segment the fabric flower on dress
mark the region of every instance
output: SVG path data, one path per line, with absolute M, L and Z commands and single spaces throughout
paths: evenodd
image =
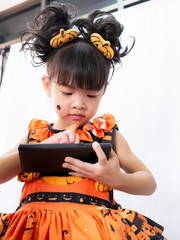
M 105 131 L 109 131 L 115 126 L 116 122 L 116 121 L 113 115 L 109 113 L 107 113 L 103 115 L 94 119 L 93 122 L 94 124 L 93 125 L 97 126 L 104 130 Z
M 105 134 L 104 135 L 104 131 L 110 131 L 116 125 L 116 121 L 113 115 L 107 113 L 99 117 L 98 117 L 93 120 L 93 123 L 88 123 L 83 126 L 83 129 L 78 129 L 79 126 L 76 124 L 74 124 L 68 127 L 67 129 L 73 129 L 75 133 L 77 133 L 79 136 L 81 141 L 84 141 L 93 142 L 90 132 L 95 136 L 99 138 L 103 138 Z

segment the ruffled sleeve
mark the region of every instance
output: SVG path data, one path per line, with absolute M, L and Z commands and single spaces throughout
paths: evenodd
M 111 131 L 116 124 L 116 121 L 113 115 L 109 113 L 105 113 L 107 114 L 103 114 L 102 116 L 98 117 L 93 120 L 93 124 L 94 126 L 99 127 L 103 130 L 106 131 Z
M 109 113 L 107 113 L 105 114 L 94 119 L 93 118 L 93 123 L 88 123 L 84 125 L 83 129 L 77 129 L 77 126 L 73 125 L 69 127 L 75 131 L 75 133 L 79 134 L 80 140 L 83 141 L 93 142 L 93 138 L 92 138 L 90 133 L 92 133 L 95 137 L 104 139 L 103 138 L 105 137 L 105 132 L 111 132 L 111 130 L 116 126 L 116 121 L 113 115 Z
M 28 143 L 31 144 L 41 142 L 45 140 L 53 135 L 48 128 L 49 123 L 47 121 L 43 120 L 36 119 L 32 119 L 29 125 L 28 130 L 29 130 Z M 18 181 L 23 182 L 25 182 L 33 180 L 38 178 L 40 174 L 41 173 L 35 172 L 29 172 L 31 173 L 25 172 L 21 172 L 18 176 Z
M 49 129 L 48 128 L 49 123 L 47 121 L 43 120 L 36 119 L 32 119 L 30 123 L 28 128 L 29 132 L 29 142 L 30 144 L 34 143 L 41 142 L 47 139 L 53 135 L 55 134 L 51 133 Z

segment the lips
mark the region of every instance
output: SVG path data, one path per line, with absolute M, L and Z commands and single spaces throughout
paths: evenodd
M 70 114 L 70 117 L 74 120 L 79 120 L 85 117 L 83 116 L 85 115 L 79 114 Z

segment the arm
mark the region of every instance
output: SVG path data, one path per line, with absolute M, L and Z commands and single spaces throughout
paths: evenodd
M 149 170 L 134 154 L 129 147 L 129 146 L 127 142 L 123 136 L 117 131 L 116 133 L 114 149 L 117 155 L 119 160 L 120 166 L 123 171 L 120 170 L 118 178 L 119 178 L 119 182 L 117 186 L 116 185 L 116 189 L 129 193 L 139 195 L 148 195 L 152 194 L 155 190 L 157 186 L 155 180 L 153 176 Z
M 21 172 L 21 166 L 19 157 L 18 148 L 19 144 L 27 143 L 27 136 L 25 136 L 25 137 L 21 139 L 17 145 L 5 154 L 1 156 L 0 157 L 0 184 L 4 183 L 10 180 L 16 176 Z
M 20 140 L 18 144 L 12 149 L 5 154 L 1 156 L 0 157 L 0 184 L 4 183 L 10 180 L 16 176 L 22 171 L 19 157 L 18 148 L 19 144 L 22 144 L 27 143 L 27 136 L 24 137 L 24 138 Z M 74 133 L 74 131 L 72 130 L 66 130 L 66 131 L 58 133 L 42 142 L 40 143 L 60 143 L 58 144 L 65 143 L 79 143 L 79 135 Z
M 156 184 L 154 178 L 151 173 L 147 168 L 132 152 L 123 136 L 117 131 L 115 137 L 114 152 L 112 149 L 110 157 L 108 162 L 105 155 L 99 144 L 96 142 L 93 143 L 93 147 L 98 157 L 98 163 L 94 164 L 89 164 L 73 158 L 69 157 L 65 158 L 65 162 L 62 166 L 68 168 L 74 171 L 69 174 L 80 177 L 85 177 L 90 178 L 107 186 L 118 190 L 132 194 L 141 195 L 149 195 L 153 193 L 156 188 Z

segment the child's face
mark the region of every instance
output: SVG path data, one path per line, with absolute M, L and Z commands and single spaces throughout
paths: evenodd
M 50 86 L 50 83 L 48 89 L 45 88 L 48 95 L 49 96 L 53 98 L 53 100 L 56 112 L 59 118 L 60 128 L 64 129 L 65 128 L 73 124 L 83 125 L 89 121 L 96 113 L 101 99 L 104 93 L 104 88 L 99 91 L 92 91 L 82 90 L 82 89 L 70 86 L 66 86 L 55 84 L 57 83 L 52 83 Z

